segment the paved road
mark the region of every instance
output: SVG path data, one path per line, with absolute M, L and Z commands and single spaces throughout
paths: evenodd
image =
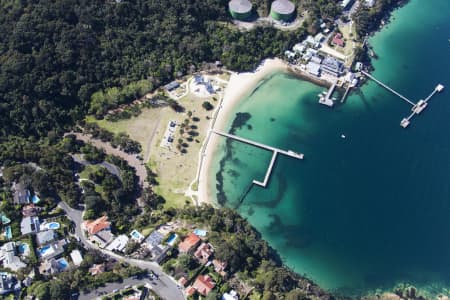
M 123 151 L 118 148 L 113 148 L 110 143 L 101 141 L 100 139 L 95 139 L 90 135 L 77 132 L 70 132 L 66 134 L 71 134 L 75 135 L 78 140 L 82 140 L 86 143 L 90 143 L 96 147 L 104 150 L 108 154 L 114 155 L 119 157 L 127 161 L 129 165 L 136 169 L 136 176 L 138 177 L 140 185 L 144 187 L 148 187 L 147 176 L 147 172 L 144 164 L 136 156 L 136 154 L 129 154 Z
M 81 293 L 78 299 L 81 300 L 88 300 L 97 298 L 102 296 L 108 294 L 117 289 L 119 290 L 124 288 L 125 286 L 144 285 L 150 286 L 152 290 L 159 294 L 159 291 L 167 289 L 167 284 L 160 279 L 152 279 L 148 276 L 143 278 L 139 279 L 128 278 L 123 280 L 123 282 L 119 283 L 109 283 L 104 286 L 97 289 L 88 293 Z M 173 298 L 168 298 L 166 299 L 170 300 Z
M 86 248 L 94 248 L 99 250 L 106 255 L 119 260 L 126 262 L 131 265 L 153 272 L 159 276 L 158 282 L 153 289 L 158 295 L 164 299 L 171 300 L 184 300 L 185 298 L 183 293 L 177 286 L 177 284 L 171 277 L 164 273 L 159 265 L 153 262 L 138 260 L 125 257 L 104 249 L 100 249 L 87 240 L 81 227 L 82 220 L 82 209 L 74 209 L 69 207 L 65 202 L 61 201 L 58 205 L 65 211 L 69 219 L 71 219 L 75 224 L 75 233 Z M 111 292 L 113 290 L 119 287 L 111 288 Z M 127 285 L 126 282 L 123 286 Z M 96 297 L 94 292 L 93 296 Z M 89 299 L 88 297 L 83 299 Z

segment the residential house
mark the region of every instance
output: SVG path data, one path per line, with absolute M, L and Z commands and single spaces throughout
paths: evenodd
M 100 248 L 104 248 L 107 245 L 113 240 L 114 236 L 111 232 L 111 224 L 108 220 L 108 216 L 103 216 L 95 220 L 88 220 L 82 223 L 83 227 L 87 231 L 89 235 L 89 239 L 93 242 L 97 243 Z
M 39 270 L 40 274 L 46 275 L 50 275 L 59 273 L 65 269 L 66 267 L 67 266 L 63 265 L 57 260 L 53 258 L 52 259 L 46 260 L 43 261 L 39 267 Z
M 2 261 L 4 269 L 5 268 L 7 268 L 15 272 L 22 268 L 26 267 L 26 264 L 22 262 L 18 256 L 16 256 L 16 246 L 14 242 L 9 242 L 5 244 L 0 248 L 0 261 Z
M 195 295 L 193 294 L 197 291 L 196 290 L 194 287 L 190 286 L 186 288 L 185 292 L 187 296 L 190 296 Z
M 194 254 L 194 257 L 198 259 L 201 264 L 206 264 L 210 258 L 213 254 L 214 251 L 210 243 L 202 243 L 197 249 Z
M 194 249 L 200 244 L 201 240 L 198 236 L 193 233 L 192 233 L 186 237 L 179 245 L 178 248 L 180 253 L 191 254 Z
M 64 253 L 64 248 L 67 243 L 65 239 L 64 239 L 52 243 L 42 247 L 38 248 L 37 252 L 39 257 L 42 259 L 49 259 L 54 258 Z
M 21 285 L 13 275 L 9 273 L 5 272 L 0 272 L 0 295 L 3 295 L 12 292 L 16 291 L 20 291 L 21 287 Z
M 337 33 L 333 38 L 332 40 L 332 44 L 340 47 L 345 47 L 345 42 L 341 33 Z
M 51 229 L 49 230 L 39 232 L 36 236 L 36 241 L 39 246 L 42 246 L 53 241 L 56 237 L 55 231 Z
M 25 205 L 22 209 L 22 214 L 24 217 L 28 217 L 37 216 L 41 210 L 41 208 L 37 206 L 34 205 L 36 204 L 27 204 L 29 205 Z
M 178 281 L 178 284 L 181 286 L 185 287 L 188 281 L 183 275 Z
M 24 217 L 21 222 L 21 231 L 22 235 L 30 234 L 39 232 L 39 218 L 35 216 L 31 216 L 33 217 Z
M 103 230 L 110 230 L 111 223 L 108 220 L 108 216 L 103 216 L 95 220 L 88 220 L 83 222 L 83 225 L 87 232 L 91 235 L 97 234 L 99 232 Z
M 104 273 L 105 271 L 105 264 L 95 264 L 89 269 L 89 273 L 93 276 Z
M 166 258 L 167 254 L 167 251 L 172 247 L 168 246 L 157 245 L 150 249 L 151 255 L 152 253 L 152 258 L 155 262 L 160 263 Z
M 223 262 L 219 260 L 215 259 L 213 259 L 212 263 L 214 267 L 215 272 L 219 273 L 221 276 L 225 277 L 227 276 L 227 272 L 225 272 L 225 270 L 227 266 L 227 262 Z
M 215 286 L 215 284 L 210 276 L 206 275 L 199 275 L 192 286 L 197 292 L 204 296 L 207 296 Z
M 157 245 L 161 244 L 164 238 L 164 235 L 158 231 L 154 231 L 146 238 L 145 242 L 148 246 L 150 249 Z
M 233 290 L 232 290 L 228 293 L 224 293 L 222 296 L 221 300 L 239 300 L 239 298 L 237 292 Z
M 89 239 L 91 242 L 96 243 L 99 247 L 100 248 L 104 248 L 114 239 L 114 235 L 112 234 L 110 230 L 102 230 L 95 234 L 90 236 Z
M 14 191 L 14 203 L 17 204 L 28 204 L 30 201 L 30 191 L 21 183 L 16 183 L 14 182 L 12 187 Z
M 105 249 L 111 251 L 117 251 L 122 252 L 124 251 L 129 240 L 129 238 L 125 235 L 120 235 L 116 237 Z

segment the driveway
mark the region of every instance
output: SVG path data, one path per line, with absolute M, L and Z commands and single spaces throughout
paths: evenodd
M 154 290 L 161 298 L 169 300 L 184 300 L 185 298 L 183 292 L 179 289 L 177 284 L 174 279 L 173 279 L 162 271 L 161 267 L 157 263 L 146 261 L 138 260 L 122 256 L 104 249 L 100 249 L 87 240 L 81 227 L 83 210 L 70 208 L 65 202 L 61 201 L 58 205 L 60 207 L 66 212 L 68 218 L 72 220 L 75 224 L 75 234 L 86 248 L 94 248 L 115 259 L 154 273 L 158 275 L 159 279 L 155 281 L 157 283 L 151 285 L 154 286 Z M 126 279 L 124 282 L 123 286 L 130 284 L 132 285 L 137 284 L 145 284 L 144 280 L 136 280 L 141 283 L 125 283 Z M 90 293 L 88 297 L 96 298 L 97 296 L 93 290 L 93 294 Z M 111 283 L 105 287 L 109 288 L 110 285 L 114 286 L 117 283 Z M 95 290 L 100 292 L 102 288 Z M 80 298 L 81 299 L 92 299 L 90 298 Z M 116 287 L 111 289 L 111 291 L 117 288 Z M 118 285 L 122 286 L 122 282 Z

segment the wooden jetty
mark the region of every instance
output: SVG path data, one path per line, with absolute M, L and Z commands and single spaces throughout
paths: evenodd
M 294 158 L 299 159 L 303 159 L 305 154 L 295 152 L 290 150 L 287 151 L 274 147 L 257 142 L 217 130 L 210 130 L 216 134 L 228 138 L 260 148 L 266 150 L 273 152 L 272 158 L 268 167 L 263 181 L 253 180 L 253 184 L 260 186 L 265 188 L 269 182 L 272 171 L 277 158 L 278 154 L 280 154 Z

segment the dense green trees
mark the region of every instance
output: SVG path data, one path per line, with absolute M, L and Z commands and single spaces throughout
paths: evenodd
M 107 109 L 131 100 L 179 75 L 194 71 L 205 61 L 221 60 L 227 67 L 238 70 L 252 69 L 263 57 L 281 55 L 286 47 L 298 40 L 301 31 L 285 33 L 269 28 L 261 28 L 248 32 L 241 32 L 217 22 L 228 20 L 227 0 L 189 1 L 130 0 L 119 3 L 113 1 L 57 0 L 36 1 L 5 1 L 0 4 L 0 97 L 0 135 L 47 136 L 50 129 L 55 133 L 61 132 L 66 125 L 82 118 L 87 111 L 101 115 Z
M 355 12 L 352 17 L 355 23 L 355 27 L 358 35 L 362 37 L 377 29 L 379 25 L 382 18 L 394 7 L 399 5 L 406 1 L 398 0 L 378 0 L 372 8 L 368 7 L 361 3 L 358 8 Z

